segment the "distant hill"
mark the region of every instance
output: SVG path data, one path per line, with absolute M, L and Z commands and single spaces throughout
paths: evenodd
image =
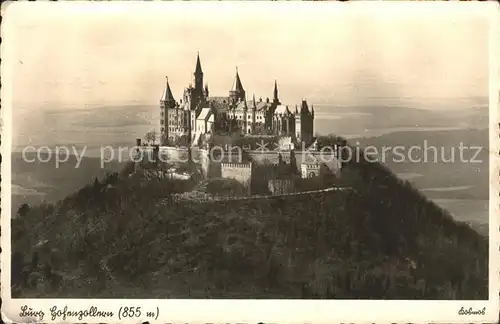
M 374 107 L 370 106 L 348 107 L 338 107 L 334 105 L 325 104 L 323 105 L 315 105 L 315 132 L 323 135 L 331 132 L 346 137 L 358 137 L 365 136 L 370 137 L 380 134 L 393 132 L 399 129 L 401 130 L 408 129 L 422 130 L 435 128 L 435 130 L 446 128 L 487 128 L 489 124 L 488 106 L 475 108 L 448 110 L 435 110 L 419 109 L 407 107 Z
M 83 157 L 79 166 L 77 163 L 77 158 L 73 155 L 69 156 L 68 161 L 56 166 L 54 158 L 48 162 L 44 163 L 39 161 L 49 160 L 47 154 L 42 154 L 40 159 L 36 158 L 36 153 L 28 153 L 25 160 L 20 152 L 12 152 L 11 157 L 12 185 L 13 183 L 12 196 L 12 210 L 14 216 L 20 204 L 27 203 L 32 205 L 41 203 L 43 201 L 53 203 L 80 189 L 85 185 L 92 182 L 95 177 L 102 179 L 106 174 L 118 171 L 123 168 L 123 164 L 116 161 L 104 164 L 102 169 L 100 158 Z M 27 161 L 34 161 L 32 164 Z
M 362 147 L 372 146 L 381 154 L 383 148 L 403 147 L 406 157 L 403 161 L 389 149 L 385 155 L 379 154 L 380 160 L 384 157 L 383 161 L 392 172 L 399 173 L 410 172 L 422 175 L 411 180 L 419 189 L 438 187 L 461 186 L 468 186 L 472 187 L 463 198 L 472 198 L 488 199 L 489 195 L 489 129 L 464 129 L 458 130 L 422 132 L 416 131 L 396 132 L 375 137 L 349 139 L 350 144 Z M 451 198 L 449 192 L 426 192 L 425 195 L 439 198 Z M 412 161 L 408 155 L 408 151 L 413 147 L 417 148 L 412 153 Z M 462 159 L 460 156 L 459 148 L 462 142 L 464 149 Z M 427 147 L 428 152 L 426 161 L 424 153 Z M 436 155 L 432 147 L 436 148 Z
M 169 194 L 191 190 L 195 184 L 181 181 L 142 181 L 133 177 L 109 176 L 102 181 L 89 185 L 55 205 L 44 205 L 25 210 L 19 220 L 13 220 L 12 232 L 14 261 L 13 282 L 26 282 L 27 271 L 45 273 L 47 286 L 33 288 L 28 282 L 22 290 L 14 290 L 18 296 L 121 298 L 301 298 L 400 299 L 488 299 L 488 240 L 465 224 L 454 221 L 448 213 L 424 197 L 407 182 L 398 179 L 387 169 L 379 164 L 360 161 L 347 164 L 337 185 L 351 187 L 349 191 L 320 193 L 308 196 L 279 197 L 263 200 L 250 200 L 201 203 L 189 202 L 175 203 Z M 40 263 L 30 266 L 30 259 L 34 251 L 39 251 Z M 66 283 L 60 288 L 57 284 L 61 279 Z M 43 248 L 32 248 L 39 243 Z

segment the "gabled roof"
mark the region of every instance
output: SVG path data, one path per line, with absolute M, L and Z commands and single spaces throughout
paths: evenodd
M 268 103 L 264 101 L 260 101 L 262 102 L 257 102 L 256 105 L 256 110 L 264 110 L 271 107 L 271 103 Z
M 260 102 L 255 102 L 256 110 L 257 111 L 261 111 L 271 107 L 271 103 L 267 103 L 264 101 Z M 246 102 L 246 106 L 249 110 L 253 109 L 254 104 L 253 100 L 249 100 L 247 101 Z M 245 107 L 245 102 L 243 101 L 244 102 L 239 102 L 235 109 L 239 110 L 239 109 L 243 110 Z
M 214 110 L 218 112 L 224 112 L 228 110 L 229 108 L 229 97 L 209 97 L 208 100 L 209 103 Z
M 252 105 L 251 101 L 242 101 L 240 102 L 239 102 L 235 108 L 235 110 L 244 110 L 246 108 L 248 109 Z
M 197 120 L 203 120 L 205 121 L 209 119 L 211 115 L 211 109 L 209 108 L 202 108 L 199 115 L 198 114 Z
M 291 114 L 290 109 L 289 111 L 288 106 L 282 105 L 278 105 L 275 110 L 275 114 L 282 114 L 286 115 Z

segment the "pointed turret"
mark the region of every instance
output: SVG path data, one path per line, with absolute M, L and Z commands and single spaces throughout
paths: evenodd
M 298 114 L 298 107 L 296 103 L 295 108 L 295 114 Z
M 236 74 L 235 78 L 231 91 L 240 93 L 244 93 L 244 91 L 239 75 L 237 67 L 236 70 Z
M 279 102 L 278 95 L 277 81 L 275 80 L 274 86 L 273 99 L 274 102 Z
M 253 94 L 252 105 L 252 109 L 255 110 L 256 110 L 256 103 L 255 94 Z
M 315 114 L 313 104 L 311 104 L 311 112 L 313 119 L 314 117 L 314 112 Z
M 166 77 L 166 85 L 161 98 L 160 101 L 164 102 L 166 106 L 170 108 L 170 107 L 175 106 L 175 100 L 174 98 L 169 84 L 168 77 Z
M 245 91 L 242 85 L 242 83 L 239 76 L 238 70 L 236 67 L 236 74 L 234 82 L 232 87 L 229 93 L 229 95 L 234 104 L 236 102 L 239 100 L 245 100 Z

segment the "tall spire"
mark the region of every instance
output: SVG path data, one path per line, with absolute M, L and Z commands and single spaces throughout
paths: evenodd
M 275 80 L 274 89 L 274 96 L 273 98 L 275 102 L 278 102 L 279 101 L 278 96 L 277 80 Z
M 201 97 L 203 96 L 203 72 L 201 66 L 200 57 L 198 51 L 196 66 L 194 74 L 194 84 L 195 92 L 196 96 Z
M 195 71 L 195 74 L 203 74 L 203 71 L 202 71 L 200 59 L 199 52 L 197 54 L 197 59 Z
M 166 78 L 166 85 L 161 98 L 160 100 L 162 101 L 169 102 L 175 102 L 169 83 L 168 79 L 168 75 Z

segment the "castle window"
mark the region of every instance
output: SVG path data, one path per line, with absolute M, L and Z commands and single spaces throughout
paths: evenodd
M 164 121 L 162 118 L 160 121 L 161 126 L 162 125 L 164 125 Z
M 161 127 L 161 132 L 164 132 L 165 128 L 163 127 Z

